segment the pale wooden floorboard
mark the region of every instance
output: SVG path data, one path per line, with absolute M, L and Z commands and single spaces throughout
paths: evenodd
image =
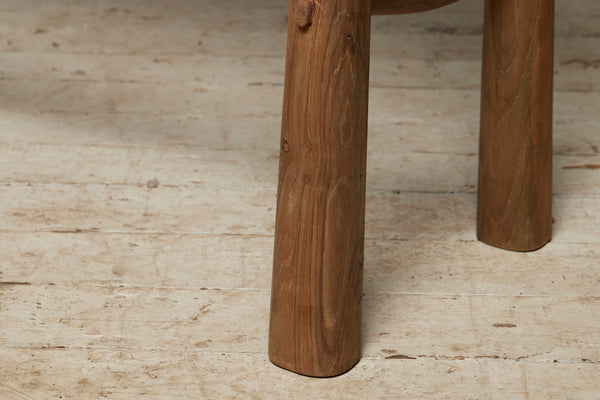
M 599 150 L 600 64 L 599 1 L 557 2 L 553 242 L 536 253 L 512 253 L 492 248 L 475 241 L 475 226 L 482 1 L 464 0 L 435 12 L 417 15 L 377 17 L 373 19 L 363 335 L 363 360 L 351 372 L 336 379 L 318 380 L 300 377 L 272 366 L 266 357 L 270 283 L 287 10 L 286 1 L 105 0 L 92 3 L 74 0 L 40 1 L 5 0 L 0 5 L 0 263 L 0 399 L 257 398 L 596 399 L 600 390 L 600 187 Z
M 229 189 L 261 190 L 276 187 L 277 177 L 278 149 L 271 144 L 265 149 L 207 149 L 200 147 L 181 145 L 149 146 L 128 146 L 45 144 L 21 142 L 4 142 L 3 147 L 3 157 L 0 161 L 0 182 L 47 184 L 51 183 L 70 184 L 143 185 L 154 178 L 170 187 L 208 186 L 212 188 Z M 411 151 L 400 154 L 393 148 L 370 149 L 367 172 L 369 176 L 368 191 L 431 192 L 464 192 L 471 193 L 476 191 L 478 160 L 477 154 Z M 591 155 L 555 155 L 554 160 L 554 193 L 562 195 L 600 195 L 600 174 L 592 167 L 599 157 Z M 68 151 L 70 156 L 65 159 L 63 151 Z M 277 146 L 278 140 L 273 137 L 273 143 Z
M 354 399 L 360 398 L 393 399 L 490 399 L 525 398 L 539 400 L 563 400 L 566 393 L 577 393 L 567 398 L 595 399 L 600 388 L 600 383 L 597 379 L 598 366 L 590 363 L 517 362 L 480 359 L 450 360 L 421 359 L 417 360 L 366 358 L 347 374 L 334 379 L 309 379 L 288 373 L 270 365 L 264 353 L 226 353 L 178 351 L 130 351 L 118 349 L 10 349 L 6 350 L 6 362 L 13 366 L 9 373 L 20 385 L 5 381 L 0 384 L 0 394 L 9 399 L 47 398 L 82 399 L 119 399 L 144 398 L 152 399 L 229 398 L 242 399 L 287 398 L 296 399 L 319 398 Z
M 271 235 L 274 229 L 276 190 L 219 189 L 204 186 L 172 187 L 166 185 L 155 188 L 148 187 L 148 183 L 136 185 L 72 184 L 33 184 L 16 183 L 3 185 L 6 190 L 0 191 L 0 214 L 4 231 L 46 231 L 59 233 L 84 231 L 120 233 L 130 232 L 147 233 Z M 419 239 L 440 240 L 475 240 L 476 193 L 435 193 L 372 191 L 367 194 L 366 237 L 372 239 L 405 240 Z M 600 216 L 597 210 L 600 197 L 592 195 L 555 196 L 553 202 L 555 219 L 553 243 L 600 243 Z
M 44 285 L 60 283 L 118 286 L 125 283 L 130 286 L 150 287 L 248 289 L 269 290 L 271 275 L 270 260 L 273 243 L 273 236 L 169 234 L 146 234 L 90 232 L 56 234 L 51 232 L 5 232 L 0 234 L 0 251 L 11 268 L 0 268 L 3 281 Z M 401 240 L 367 239 L 365 249 L 365 292 L 370 293 L 402 293 L 560 297 L 597 296 L 598 279 L 597 274 L 598 244 L 552 243 L 540 251 L 526 254 L 508 253 L 473 241 Z M 85 255 L 73 250 L 85 250 Z
M 3 323 L 14 327 L 1 335 L 5 347 L 14 348 L 40 347 L 150 349 L 200 349 L 217 352 L 265 352 L 267 348 L 269 290 L 227 289 L 128 287 L 104 285 L 77 284 L 73 285 L 14 285 L 4 290 Z M 394 354 L 425 358 L 504 358 L 519 361 L 525 359 L 570 362 L 600 359 L 600 347 L 597 343 L 599 297 L 502 296 L 488 295 L 374 293 L 364 299 L 363 355 L 387 357 Z

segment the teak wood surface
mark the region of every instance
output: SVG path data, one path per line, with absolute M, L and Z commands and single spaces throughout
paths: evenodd
M 325 377 L 343 373 L 356 363 L 360 355 L 362 280 L 365 192 L 370 17 L 371 13 L 403 13 L 423 11 L 449 4 L 453 1 L 386 1 L 372 9 L 369 1 L 341 0 L 315 3 L 309 0 L 290 0 L 289 19 L 273 273 L 269 351 L 270 358 L 277 365 L 305 375 Z M 477 229 L 479 240 L 509 250 L 535 250 L 550 241 L 552 189 L 552 125 L 554 1 L 487 0 L 485 5 L 480 157 Z
M 362 290 L 365 206 L 370 27 L 369 1 L 332 0 L 320 3 L 311 26 L 297 26 L 296 18 L 289 18 L 287 51 L 276 224 L 269 349 L 270 358 L 275 364 L 302 374 L 316 376 L 332 376 L 348 370 L 359 360 L 361 347 Z M 291 17 L 302 6 L 303 0 L 291 0 L 290 7 Z
M 485 7 L 481 115 L 480 159 L 478 195 L 478 238 L 486 243 L 506 249 L 524 251 L 535 250 L 546 244 L 551 239 L 552 223 L 552 143 L 554 52 L 554 0 L 486 0 Z
M 422 12 L 432 10 L 455 2 L 459 0 L 371 0 L 371 15 L 404 14 Z

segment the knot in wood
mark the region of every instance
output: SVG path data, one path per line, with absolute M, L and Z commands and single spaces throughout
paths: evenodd
M 296 21 L 297 25 L 301 28 L 305 28 L 309 27 L 312 23 L 315 9 L 315 5 L 314 1 L 310 0 L 298 0 L 296 11 Z

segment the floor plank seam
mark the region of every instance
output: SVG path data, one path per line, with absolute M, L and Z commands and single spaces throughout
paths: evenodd
M 172 231 L 152 231 L 148 230 L 128 231 L 105 230 L 82 228 L 63 228 L 53 227 L 51 228 L 36 228 L 31 230 L 9 229 L 0 229 L 0 234 L 11 234 L 16 233 L 23 234 L 27 233 L 40 234 L 47 234 L 66 235 L 70 234 L 83 235 L 113 235 L 136 236 L 169 236 L 204 237 L 208 238 L 221 237 L 260 238 L 274 238 L 274 234 L 270 233 L 245 233 L 223 232 L 194 232 Z M 384 237 L 366 234 L 365 241 L 370 242 L 426 242 L 465 243 L 482 244 L 474 236 L 473 239 L 453 238 L 413 238 L 391 237 Z M 578 241 L 561 241 L 554 239 L 547 246 L 560 245 L 580 245 L 585 246 L 598 244 L 598 242 L 592 241 L 588 242 Z M 523 256 L 535 256 L 527 253 L 511 252 L 508 254 L 523 254 Z M 545 249 L 541 249 L 537 251 L 542 254 Z
M 475 361 L 512 362 L 518 363 L 553 364 L 600 364 L 600 360 L 596 360 L 584 358 L 572 359 L 565 359 L 555 358 L 545 359 L 531 358 L 542 354 L 537 354 L 514 357 L 492 355 L 472 356 L 468 356 L 456 355 L 452 356 L 438 355 L 415 355 L 396 354 L 392 355 L 363 355 L 361 360 L 382 361 L 401 361 L 406 362 L 424 360 L 428 360 L 444 362 Z M 146 352 L 153 353 L 219 354 L 222 355 L 254 355 L 267 356 L 267 351 L 243 351 L 213 350 L 190 348 L 135 347 L 119 346 L 22 346 L 0 345 L 0 349 L 15 350 L 61 351 L 75 350 L 80 351 L 84 350 L 91 351 L 106 350 L 136 353 Z
M 0 281 L 0 287 L 23 286 L 29 286 L 33 288 L 49 287 L 67 287 L 72 288 L 73 286 L 115 290 L 115 289 L 132 290 L 149 290 L 166 291 L 170 290 L 187 291 L 244 292 L 258 292 L 267 294 L 271 292 L 271 288 L 243 287 L 213 287 L 186 285 L 187 286 L 168 286 L 157 284 L 150 284 L 146 285 L 138 284 L 133 284 L 117 281 L 107 281 L 103 283 L 94 284 L 93 281 L 70 281 L 62 283 L 51 282 L 47 283 L 22 281 Z M 600 296 L 587 295 L 573 296 L 541 294 L 511 294 L 489 293 L 463 293 L 441 292 L 405 292 L 383 291 L 364 291 L 363 294 L 366 299 L 377 296 L 394 296 L 399 297 L 416 296 L 440 298 L 454 300 L 461 298 L 500 298 L 523 299 L 529 298 L 538 299 L 600 301 Z M 95 282 L 103 282 L 99 280 Z

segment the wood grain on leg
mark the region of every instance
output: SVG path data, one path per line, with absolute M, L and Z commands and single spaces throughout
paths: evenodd
M 478 238 L 485 243 L 510 250 L 527 251 L 542 247 L 550 240 L 552 224 L 552 114 L 553 78 L 554 0 L 486 0 L 484 30 L 480 159 L 478 199 Z
M 278 192 L 269 343 L 269 354 L 271 361 L 282 367 L 302 374 L 321 377 L 338 375 L 348 370 L 359 360 L 361 343 L 362 276 L 364 230 L 370 25 L 369 1 L 351 0 L 332 0 L 316 3 L 314 10 L 303 0 L 291 0 L 290 7 Z M 293 13 L 302 12 L 298 19 Z

